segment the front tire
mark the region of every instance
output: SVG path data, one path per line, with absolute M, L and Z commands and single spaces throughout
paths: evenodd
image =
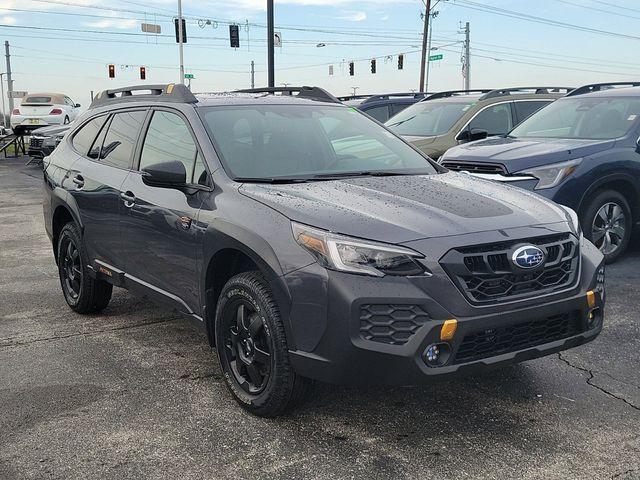
M 88 258 L 82 242 L 82 238 L 79 227 L 74 223 L 68 223 L 62 229 L 59 236 L 57 254 L 59 276 L 63 293 L 68 305 L 75 311 L 82 314 L 99 312 L 108 306 L 112 293 L 112 285 L 104 281 L 92 278 L 87 267 L 88 263 Z
M 614 263 L 626 250 L 630 241 L 633 223 L 631 210 L 625 197 L 617 191 L 611 190 L 603 190 L 593 196 L 585 207 L 582 222 L 584 234 L 604 255 L 606 263 Z
M 263 275 L 254 271 L 239 274 L 231 278 L 223 288 L 218 301 L 215 318 L 216 348 L 227 387 L 238 403 L 246 410 L 253 414 L 264 417 L 274 417 L 282 414 L 300 402 L 309 390 L 310 380 L 301 377 L 294 372 L 290 363 L 285 332 L 276 301 Z

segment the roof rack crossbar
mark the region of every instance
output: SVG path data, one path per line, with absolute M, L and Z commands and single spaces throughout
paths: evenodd
M 384 100 L 388 99 L 392 97 L 402 97 L 419 98 L 423 98 L 431 94 L 422 92 L 421 92 L 403 92 L 399 93 L 378 94 L 369 96 L 363 103 L 364 104 L 380 100 Z
M 526 87 L 513 87 L 489 91 L 480 98 L 482 100 L 510 95 L 511 93 L 520 92 L 528 90 L 533 90 L 535 94 L 564 93 L 570 93 L 575 87 L 541 86 L 528 86 Z
M 622 87 L 635 87 L 640 86 L 640 82 L 611 82 L 607 83 L 602 83 L 590 84 L 579 87 L 573 90 L 566 95 L 568 96 L 572 96 L 599 91 L 609 88 Z
M 300 87 L 270 87 L 247 89 L 237 90 L 236 93 L 255 93 L 274 94 L 278 93 L 285 95 L 293 96 L 295 93 L 298 98 L 308 98 L 306 99 L 335 103 L 342 103 L 335 96 L 320 87 L 302 86 Z
M 488 93 L 492 91 L 491 89 L 474 89 L 472 90 L 455 90 L 438 92 L 430 95 L 426 97 L 423 101 L 426 101 L 434 99 L 451 97 L 455 95 L 471 94 L 476 93 L 480 93 L 484 94 Z
M 94 108 L 100 106 L 113 103 L 129 101 L 150 100 L 168 102 L 197 103 L 197 99 L 184 84 L 159 84 L 157 85 L 139 85 L 105 90 L 98 93 L 94 98 L 91 104 L 90 108 Z M 136 92 L 151 92 L 149 93 L 134 93 Z

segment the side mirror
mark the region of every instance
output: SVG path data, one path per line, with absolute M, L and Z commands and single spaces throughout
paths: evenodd
M 186 183 L 186 170 L 184 164 L 179 161 L 172 161 L 149 165 L 142 169 L 142 178 L 144 183 L 152 186 L 168 188 L 176 188 L 183 187 Z
M 76 108 L 80 108 L 81 106 L 81 104 L 77 103 L 73 106 Z
M 488 132 L 485 130 L 477 128 L 469 129 L 463 131 L 458 135 L 457 140 L 461 142 L 469 142 L 484 139 L 488 137 Z

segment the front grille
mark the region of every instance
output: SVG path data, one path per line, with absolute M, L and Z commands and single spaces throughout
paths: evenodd
M 498 328 L 483 330 L 465 335 L 460 346 L 457 351 L 453 362 L 454 364 L 465 363 L 541 345 L 573 336 L 585 331 L 584 324 L 579 311 L 573 311 L 527 322 Z
M 363 339 L 375 342 L 393 345 L 402 345 L 408 342 L 411 336 L 424 324 L 430 320 L 428 313 L 419 305 L 364 304 L 360 306 L 360 335 Z
M 506 170 L 501 164 L 473 163 L 450 161 L 444 160 L 441 165 L 450 170 L 458 172 L 465 171 L 472 173 L 489 174 L 507 174 Z
M 450 251 L 441 259 L 440 263 L 453 281 L 472 304 L 485 304 L 529 298 L 567 288 L 576 282 L 579 269 L 579 241 L 572 235 L 568 233 L 530 239 L 504 242 L 478 246 L 457 248 Z M 513 264 L 511 257 L 517 247 L 528 244 L 538 246 L 545 254 L 546 261 L 539 269 L 525 270 Z
M 40 148 L 42 145 L 44 139 L 31 136 L 29 144 L 31 148 Z

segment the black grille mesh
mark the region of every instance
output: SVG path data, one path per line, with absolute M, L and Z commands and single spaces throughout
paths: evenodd
M 465 171 L 472 173 L 487 174 L 506 174 L 505 168 L 501 165 L 496 164 L 476 163 L 477 164 L 464 162 L 448 161 L 444 160 L 441 165 L 450 170 L 458 172 Z
M 360 306 L 360 336 L 366 340 L 393 345 L 404 345 L 416 331 L 425 323 L 431 319 L 424 309 L 418 305 L 365 304 Z
M 581 333 L 584 329 L 579 310 L 513 325 L 470 333 L 466 335 L 457 351 L 453 362 L 454 364 L 469 362 L 516 351 L 563 339 Z
M 561 234 L 536 238 L 529 240 L 522 240 L 454 249 L 447 253 L 440 263 L 471 303 L 478 304 L 493 303 L 526 297 L 531 294 L 544 294 L 567 287 L 575 282 L 579 268 L 579 242 L 572 234 Z M 540 269 L 524 270 L 514 265 L 511 259 L 514 249 L 523 244 L 536 245 L 545 252 L 545 263 Z

